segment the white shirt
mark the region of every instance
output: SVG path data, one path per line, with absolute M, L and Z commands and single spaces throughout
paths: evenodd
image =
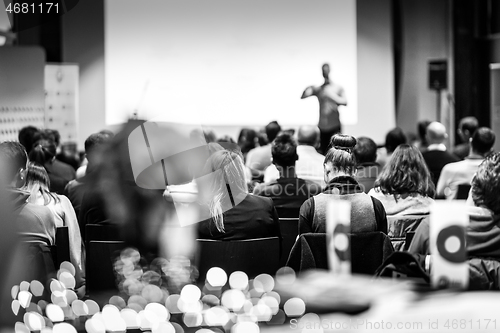
M 442 143 L 438 144 L 430 144 L 427 148 L 428 151 L 438 150 L 439 151 L 445 151 L 447 150 L 446 146 Z
M 459 184 L 471 184 L 472 179 L 483 159 L 474 159 L 466 158 L 465 160 L 448 164 L 443 167 L 440 177 L 438 181 L 436 190 L 439 197 L 443 195 L 449 200 L 455 199 Z
M 323 187 L 325 186 L 324 177 L 324 169 L 323 165 L 325 156 L 317 152 L 314 147 L 306 145 L 298 145 L 297 150 L 298 160 L 296 161 L 295 170 L 297 177 L 306 180 L 310 180 Z M 274 164 L 272 164 L 266 168 L 264 175 L 264 182 L 267 183 L 274 181 L 279 178 L 279 172 Z

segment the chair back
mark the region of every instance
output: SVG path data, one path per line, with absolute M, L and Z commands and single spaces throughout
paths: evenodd
M 455 198 L 455 199 L 460 200 L 466 200 L 468 197 L 471 187 L 471 185 L 466 183 L 464 184 L 459 184 L 457 188 L 457 192 Z
M 120 229 L 117 225 L 109 224 L 86 224 L 85 227 L 85 232 L 86 236 L 85 241 L 86 248 L 90 241 L 122 241 Z
M 55 243 L 55 247 L 54 245 L 52 250 L 53 254 L 55 269 L 59 269 L 61 263 L 65 261 L 70 262 L 70 255 L 69 234 L 68 227 L 60 227 L 56 228 Z
M 204 282 L 208 270 L 212 267 L 220 267 L 229 275 L 235 271 L 243 271 L 251 278 L 263 273 L 274 275 L 279 267 L 279 262 L 280 242 L 278 237 L 270 237 L 257 239 L 225 241 L 197 239 L 198 247 L 198 254 L 196 259 L 196 263 L 199 270 L 199 281 Z
M 89 296 L 93 296 L 97 293 L 105 291 L 117 291 L 116 277 L 114 270 L 114 261 L 119 255 L 121 250 L 125 247 L 125 243 L 121 241 L 89 241 L 86 260 L 86 291 Z
M 289 255 L 292 248 L 297 238 L 298 234 L 298 228 L 299 218 L 283 218 L 279 218 L 280 229 L 282 237 L 282 252 L 279 266 L 281 267 L 285 266 Z
M 394 250 L 388 236 L 381 232 L 371 232 L 367 233 L 349 234 L 351 249 L 351 263 L 352 273 L 373 275 L 377 269 Z M 286 265 L 292 268 L 297 272 L 303 271 L 309 269 L 329 269 L 326 241 L 328 235 L 324 233 L 307 233 L 301 235 L 293 247 Z
M 418 226 L 424 219 L 429 218 L 429 215 L 403 215 L 399 216 L 387 216 L 388 228 L 388 232 L 387 234 L 391 240 L 393 246 L 396 251 L 401 251 L 410 244 L 406 245 L 406 234 L 411 231 L 415 231 Z

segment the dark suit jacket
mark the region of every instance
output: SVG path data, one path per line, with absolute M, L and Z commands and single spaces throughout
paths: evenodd
M 422 154 L 431 174 L 434 184 L 437 185 L 438 180 L 442 170 L 445 165 L 451 163 L 459 161 L 459 158 L 452 154 L 446 151 L 433 150 L 427 151 Z

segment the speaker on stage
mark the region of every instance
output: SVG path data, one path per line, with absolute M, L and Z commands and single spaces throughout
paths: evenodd
M 438 90 L 442 90 L 447 88 L 447 60 L 429 60 L 428 65 L 429 87 L 431 89 Z

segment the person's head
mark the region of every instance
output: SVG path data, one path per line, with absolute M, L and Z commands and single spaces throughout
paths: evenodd
M 31 151 L 29 155 L 29 160 L 39 164 L 44 165 L 54 160 L 56 155 L 56 147 L 55 142 L 43 139 L 37 142 L 36 142 Z
M 471 183 L 472 198 L 475 205 L 481 207 L 485 207 L 491 210 L 496 214 L 500 214 L 500 153 L 494 153 L 485 158 L 485 159 L 480 165 Z
M 428 125 L 431 123 L 429 120 L 421 120 L 423 121 L 419 121 L 417 125 L 417 129 L 419 138 L 423 146 L 426 146 L 427 144 L 426 133 Z
M 343 175 L 352 176 L 355 174 L 357 165 L 353 150 L 357 142 L 353 136 L 341 134 L 335 134 L 331 140 L 331 147 L 326 154 L 324 162 L 324 179 L 326 183 L 330 182 L 335 177 Z
M 382 171 L 375 183 L 375 187 L 377 187 L 385 194 L 398 194 L 417 193 L 424 196 L 435 197 L 435 186 L 432 181 L 430 173 L 421 153 L 415 146 L 407 144 L 402 144 L 394 151 L 391 158 Z
M 114 137 L 114 133 L 112 131 L 108 130 L 101 130 L 99 133 L 103 135 L 108 139 L 112 139 Z
M 436 122 L 431 122 L 428 126 L 426 132 L 426 138 L 428 143 L 431 144 L 441 144 L 445 142 L 445 141 L 448 137 L 445 126 L 439 122 L 434 121 Z
M 93 162 L 96 154 L 96 151 L 104 144 L 105 144 L 108 139 L 108 135 L 100 133 L 96 133 L 92 134 L 86 139 L 84 144 L 86 156 L 90 164 Z
M 401 128 L 397 127 L 387 133 L 385 140 L 385 147 L 387 151 L 389 154 L 393 153 L 398 146 L 402 144 L 406 144 L 407 142 L 407 138 L 405 134 Z
M 204 129 L 203 132 L 205 139 L 207 143 L 216 142 L 217 138 L 215 132 L 211 129 Z
M 298 134 L 298 144 L 301 145 L 308 145 L 317 148 L 319 144 L 320 132 L 319 128 L 316 126 L 306 125 L 299 127 Z
M 478 122 L 477 118 L 473 117 L 465 117 L 460 120 L 457 132 L 458 132 L 459 137 L 461 138 L 463 142 L 468 142 L 469 140 L 477 129 L 479 125 Z
M 217 140 L 216 142 L 219 143 L 236 143 L 232 137 L 228 135 L 224 135 L 218 139 Z
M 248 128 L 243 128 L 240 132 L 238 138 L 238 145 L 241 149 L 242 153 L 245 154 L 252 149 L 256 147 L 257 137 L 257 133 L 255 130 Z
M 50 180 L 47 172 L 44 167 L 38 164 L 33 162 L 29 162 L 27 168 L 26 181 L 23 189 L 31 193 L 28 202 L 36 202 L 37 198 L 39 194 L 43 197 L 45 206 L 52 200 L 59 202 L 60 199 L 54 194 L 50 192 Z
M 326 79 L 328 79 L 330 74 L 330 67 L 328 63 L 326 63 L 322 65 L 322 76 Z
M 269 142 L 272 142 L 276 137 L 281 130 L 281 126 L 279 125 L 277 121 L 271 121 L 267 126 L 266 124 L 265 131 Z
M 201 195 L 204 200 L 208 202 L 211 217 L 216 227 L 220 232 L 224 232 L 224 221 L 223 212 L 233 207 L 232 202 L 236 201 L 236 196 L 246 195 L 248 191 L 247 184 L 245 178 L 245 168 L 240 154 L 225 150 L 219 150 L 212 154 L 205 165 L 204 174 L 210 175 L 203 180 L 204 183 L 199 186 Z M 228 186 L 232 190 L 228 192 Z
M 490 129 L 486 127 L 481 127 L 475 131 L 471 139 L 470 138 L 472 152 L 480 155 L 485 156 L 489 154 L 495 142 L 496 137 L 494 132 Z
M 283 168 L 295 166 L 298 156 L 296 151 L 297 143 L 293 136 L 287 133 L 280 133 L 275 139 L 272 143 L 271 151 L 272 153 L 273 164 Z
M 377 146 L 375 142 L 371 139 L 367 137 L 357 137 L 357 143 L 353 151 L 355 157 L 358 164 L 367 163 L 372 163 L 376 161 L 377 155 Z
M 36 127 L 32 126 L 26 126 L 19 131 L 18 138 L 19 142 L 23 145 L 27 153 L 29 154 L 35 142 L 35 136 L 39 131 Z
M 0 174 L 0 184 L 3 186 L 7 186 L 17 188 L 21 187 L 24 185 L 26 177 L 28 157 L 23 145 L 17 142 L 2 142 L 0 145 L 0 170 L 3 170 Z

